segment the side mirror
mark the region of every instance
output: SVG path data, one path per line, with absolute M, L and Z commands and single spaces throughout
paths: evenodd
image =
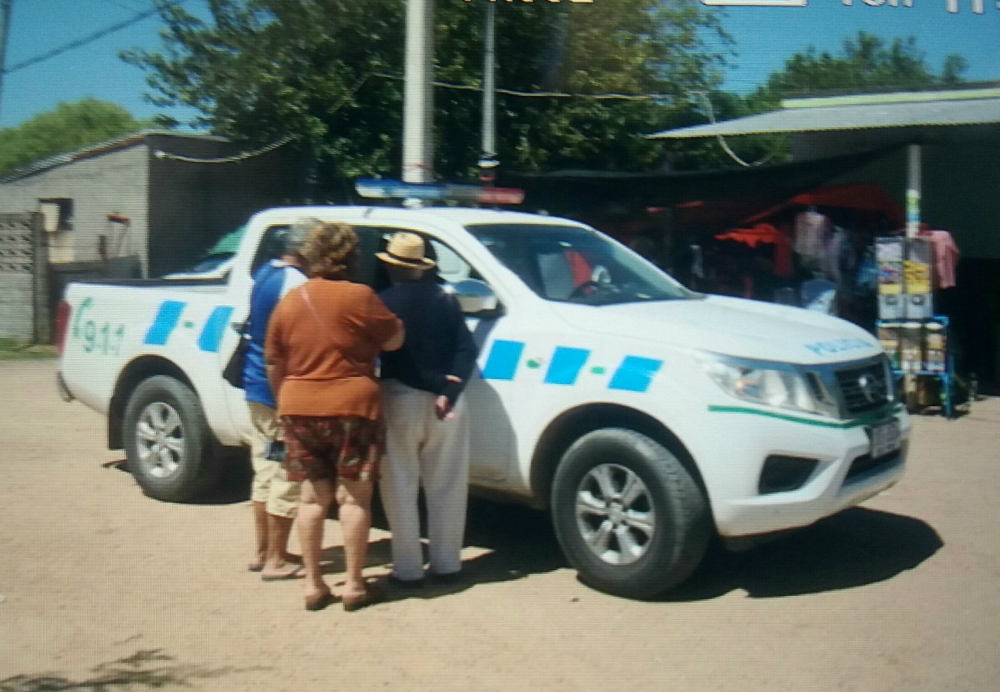
M 501 312 L 499 302 L 495 294 L 488 284 L 480 280 L 470 278 L 446 285 L 447 289 L 455 296 L 464 314 L 484 316 Z

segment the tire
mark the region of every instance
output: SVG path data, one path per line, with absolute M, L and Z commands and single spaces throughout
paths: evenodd
M 654 598 L 685 580 L 700 564 L 712 534 L 708 502 L 695 480 L 673 453 L 649 437 L 628 429 L 608 428 L 589 432 L 574 443 L 562 457 L 553 480 L 551 503 L 555 531 L 566 558 L 586 584 L 609 594 L 638 599 Z
M 169 376 L 155 376 L 142 381 L 131 393 L 124 412 L 123 433 L 128 468 L 146 495 L 171 503 L 188 501 L 207 491 L 219 476 L 220 466 L 214 458 L 215 444 L 197 396 L 188 386 Z

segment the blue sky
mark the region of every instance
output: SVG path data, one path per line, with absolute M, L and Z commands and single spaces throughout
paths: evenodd
M 854 0 L 808 0 L 805 7 L 780 6 L 760 7 L 735 6 L 710 8 L 722 15 L 725 28 L 735 37 L 738 54 L 727 74 L 726 89 L 743 93 L 751 90 L 793 53 L 810 45 L 836 53 L 844 38 L 863 30 L 889 39 L 914 34 L 931 67 L 938 69 L 947 53 L 959 53 L 967 59 L 970 68 L 965 77 L 970 80 L 1000 80 L 1000 0 L 911 0 L 913 6 L 904 6 L 902 0 Z M 142 71 L 119 60 L 117 51 L 132 47 L 157 48 L 159 20 L 156 15 L 70 51 L 17 70 L 18 64 L 81 39 L 130 18 L 151 7 L 151 0 L 13 0 L 6 64 L 10 72 L 4 76 L 0 114 L 0 127 L 12 127 L 39 113 L 53 109 L 60 101 L 73 102 L 89 96 L 118 103 L 140 118 L 151 117 L 157 110 L 141 98 L 147 89 Z M 195 13 L 204 8 L 204 0 L 187 0 L 185 7 Z M 948 12 L 949 1 L 957 4 L 958 13 Z M 983 14 L 972 12 L 977 1 Z

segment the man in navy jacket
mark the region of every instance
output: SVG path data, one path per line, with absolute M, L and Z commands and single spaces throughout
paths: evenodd
M 467 416 L 460 397 L 475 364 L 477 349 L 455 298 L 435 283 L 424 281 L 424 274 L 436 264 L 425 256 L 424 240 L 418 235 L 401 231 L 392 237 L 385 252 L 376 255 L 385 264 L 393 285 L 379 294 L 382 300 L 404 323 L 407 337 L 401 350 L 381 355 L 381 373 L 387 429 L 386 456 L 379 488 L 392 533 L 393 572 L 391 580 L 398 584 L 417 585 L 424 579 L 423 558 L 419 532 L 418 490 L 423 485 L 427 503 L 431 576 L 444 581 L 455 579 L 461 570 L 460 555 L 465 526 L 468 486 L 469 432 Z

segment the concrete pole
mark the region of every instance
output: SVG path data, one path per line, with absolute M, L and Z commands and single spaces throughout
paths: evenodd
M 10 18 L 12 5 L 12 0 L 0 0 L 0 106 L 2 106 L 2 98 L 3 84 L 5 76 L 5 70 L 7 46 L 9 33 Z
M 917 235 L 921 214 L 921 200 L 922 194 L 921 171 L 922 166 L 921 153 L 921 144 L 909 144 L 907 148 L 907 169 L 906 214 L 906 237 L 912 239 Z
M 481 167 L 485 168 L 496 159 L 495 128 L 495 103 L 496 99 L 495 84 L 495 20 L 496 4 L 488 1 L 485 5 L 485 38 L 483 80 L 482 119 L 482 132 Z
M 424 183 L 433 182 L 433 89 L 432 81 L 433 67 L 434 9 L 433 0 L 407 0 L 406 52 L 405 71 L 402 180 L 411 183 Z

